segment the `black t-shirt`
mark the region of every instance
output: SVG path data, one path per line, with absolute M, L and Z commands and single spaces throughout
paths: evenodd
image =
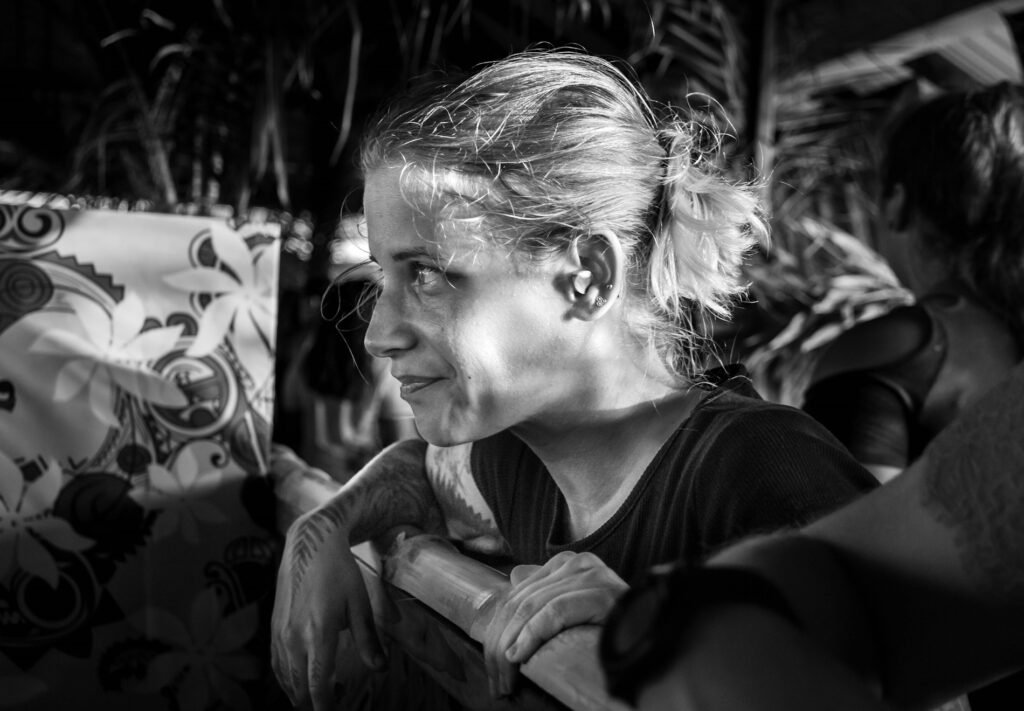
M 743 395 L 734 388 L 714 386 L 662 447 L 622 506 L 603 526 L 583 539 L 572 542 L 559 539 L 567 513 L 563 497 L 541 462 L 523 442 L 507 431 L 473 444 L 471 459 L 473 475 L 511 549 L 514 563 L 541 564 L 562 550 L 593 552 L 629 583 L 654 565 L 680 559 L 696 563 L 721 546 L 751 534 L 802 525 L 840 506 L 877 485 L 875 480 L 823 426 L 798 409 L 761 400 L 751 391 Z

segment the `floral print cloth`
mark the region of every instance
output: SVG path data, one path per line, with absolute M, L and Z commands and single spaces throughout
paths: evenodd
M 0 709 L 266 709 L 269 674 L 267 632 L 277 553 L 272 497 L 266 475 L 274 385 L 278 228 L 273 224 L 230 226 L 224 219 L 0 204 Z

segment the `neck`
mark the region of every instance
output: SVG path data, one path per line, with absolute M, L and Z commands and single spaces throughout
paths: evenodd
M 571 539 L 577 540 L 593 532 L 611 517 L 625 501 L 660 448 L 699 401 L 700 390 L 656 387 L 644 395 L 631 398 L 617 405 L 591 410 L 575 421 L 544 425 L 528 424 L 513 430 L 541 460 L 561 492 L 567 504 Z

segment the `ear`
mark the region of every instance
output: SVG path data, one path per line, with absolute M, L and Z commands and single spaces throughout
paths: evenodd
M 624 287 L 625 263 L 622 247 L 616 234 L 608 230 L 597 230 L 573 240 L 568 256 L 571 272 L 568 276 L 566 291 L 571 303 L 570 316 L 587 321 L 598 318 L 612 309 L 620 298 Z
M 884 198 L 883 203 L 883 215 L 889 230 L 896 231 L 903 231 L 907 229 L 909 222 L 909 208 L 905 188 L 902 183 L 895 183 Z

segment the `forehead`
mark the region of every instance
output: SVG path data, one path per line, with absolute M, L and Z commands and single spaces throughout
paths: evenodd
M 366 178 L 364 192 L 364 210 L 370 250 L 379 258 L 378 250 L 391 251 L 417 248 L 452 256 L 457 252 L 478 251 L 498 248 L 485 234 L 483 213 L 470 207 L 466 198 L 437 184 L 425 171 L 415 168 L 387 167 L 370 171 Z

